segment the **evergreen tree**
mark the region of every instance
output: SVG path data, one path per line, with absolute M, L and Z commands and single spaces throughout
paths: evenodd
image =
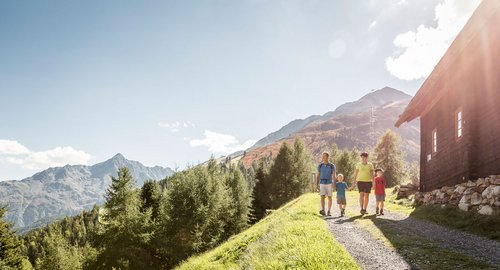
M 310 173 L 315 170 L 311 162 L 311 157 L 308 151 L 305 147 L 304 143 L 300 137 L 297 137 L 294 142 L 292 158 L 292 175 L 290 179 L 291 187 L 289 194 L 286 195 L 288 199 L 294 198 L 299 196 L 305 192 L 309 184 Z
M 400 137 L 394 132 L 388 129 L 380 138 L 374 150 L 374 155 L 375 163 L 377 167 L 381 167 L 384 171 L 384 178 L 386 179 L 388 187 L 394 186 L 400 183 L 401 180 L 404 176 L 404 159 L 403 154 L 400 148 Z
M 82 263 L 83 257 L 75 246 L 71 246 L 69 242 L 59 233 L 54 233 L 56 234 L 47 235 L 45 239 L 46 243 L 45 256 L 37 262 L 37 266 L 36 269 L 45 270 L 74 269 L 77 270 L 82 268 Z
M 136 192 L 135 187 L 135 183 L 132 176 L 129 171 L 127 167 L 123 167 L 118 169 L 118 178 L 112 177 L 110 186 L 107 190 L 105 196 L 106 201 L 105 204 L 106 214 L 106 218 L 111 220 L 121 216 L 125 213 L 129 212 L 134 209 L 137 205 Z
M 271 167 L 269 175 L 270 179 L 269 191 L 271 206 L 274 210 L 278 208 L 287 201 L 292 198 L 293 186 L 291 183 L 291 181 L 293 174 L 293 151 L 286 142 L 283 142 L 276 157 L 272 166 Z
M 340 154 L 343 152 L 338 148 L 338 145 L 334 143 L 332 146 L 330 153 L 330 161 L 336 164 L 337 163 L 339 158 L 340 158 Z
M 120 168 L 118 172 L 118 178 L 112 178 L 112 183 L 106 194 L 106 198 L 105 207 L 102 219 L 102 228 L 98 233 L 96 240 L 96 246 L 100 249 L 95 262 L 92 268 L 99 269 L 143 269 L 154 268 L 154 262 L 148 248 L 151 235 L 150 217 L 151 213 L 149 210 L 144 213 L 140 211 L 139 195 L 135 188 L 135 183 L 128 169 L 126 168 Z
M 230 197 L 231 198 L 230 205 L 233 214 L 227 228 L 226 233 L 230 236 L 239 232 L 248 225 L 248 221 L 250 202 L 250 195 L 248 190 L 248 186 L 246 182 L 242 173 L 238 167 L 235 167 L 232 171 L 226 175 L 226 184 L 229 189 Z
M 254 187 L 252 191 L 252 205 L 250 213 L 250 222 L 255 223 L 264 217 L 266 213 L 266 209 L 272 208 L 271 207 L 269 192 L 269 186 L 270 186 L 268 173 L 268 169 L 264 160 L 261 160 L 256 170 L 255 177 L 256 182 Z
M 357 152 L 355 155 L 354 152 L 346 149 L 339 152 L 338 158 L 336 163 L 337 173 L 340 173 L 344 175 L 345 181 L 352 185 L 354 181 L 353 177 L 354 175 L 355 167 L 358 161 Z
M 6 212 L 6 207 L 0 207 L 0 269 L 27 269 L 31 268 L 31 264 L 28 267 L 27 260 L 25 257 L 21 255 L 22 247 L 22 243 L 11 229 L 11 224 L 3 220 Z
M 234 213 L 230 206 L 231 200 L 227 186 L 225 185 L 224 176 L 215 160 L 211 159 L 206 166 L 199 166 L 175 174 L 170 178 L 170 182 L 164 198 L 161 202 L 161 218 L 158 230 L 158 236 L 155 243 L 158 257 L 165 258 L 161 267 L 171 268 L 182 260 L 195 253 L 204 251 L 215 246 L 228 237 L 224 231 L 227 227 Z
M 140 210 L 144 213 L 149 209 L 151 210 L 151 220 L 157 220 L 159 215 L 159 210 L 162 192 L 161 194 L 161 188 L 159 182 L 152 180 L 148 180 L 150 181 L 146 181 L 141 189 L 140 197 L 141 201 L 141 206 Z

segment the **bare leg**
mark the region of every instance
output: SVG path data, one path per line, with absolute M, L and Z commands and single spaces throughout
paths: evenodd
M 325 206 L 325 197 L 323 194 L 321 197 L 321 208 L 324 212 Z
M 381 201 L 380 204 L 380 209 L 383 209 L 384 207 L 384 201 Z
M 363 206 L 365 206 L 362 208 L 366 210 L 368 205 L 369 199 L 369 193 L 364 193 L 364 204 Z
M 360 204 L 360 208 L 363 209 L 365 208 L 363 208 L 364 204 L 364 195 L 365 193 L 363 192 L 358 193 L 360 194 L 360 198 L 359 200 Z
M 332 204 L 332 197 L 330 196 L 328 196 L 328 212 L 330 212 Z

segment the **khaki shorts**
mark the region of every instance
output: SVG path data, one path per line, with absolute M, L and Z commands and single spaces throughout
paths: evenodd
M 331 197 L 333 189 L 332 184 L 320 184 L 320 195 L 323 196 L 327 196 Z
M 337 196 L 337 204 L 347 205 L 346 204 L 346 197 L 341 196 Z

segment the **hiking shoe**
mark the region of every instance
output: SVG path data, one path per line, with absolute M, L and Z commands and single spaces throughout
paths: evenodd
M 320 210 L 319 213 L 320 215 L 325 216 L 325 211 L 324 210 Z
M 376 211 L 376 215 L 380 214 L 379 213 L 379 208 L 377 206 Z
M 341 211 L 341 217 L 344 217 L 345 213 L 345 211 L 343 208 Z
M 331 216 L 330 210 L 328 213 L 327 211 L 327 216 Z
M 362 209 L 360 211 L 361 215 L 364 215 L 366 212 L 366 210 Z
M 380 210 L 380 215 L 384 215 L 383 209 Z

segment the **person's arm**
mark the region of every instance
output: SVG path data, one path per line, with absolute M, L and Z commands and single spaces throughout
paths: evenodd
M 332 172 L 332 187 L 333 191 L 336 191 L 336 185 L 335 185 L 337 177 L 336 170 L 335 166 Z
M 354 177 L 354 181 L 357 181 L 357 178 L 359 170 L 357 167 L 355 170 Z
M 320 172 L 319 169 L 317 174 L 316 181 L 316 187 L 317 191 L 319 191 L 319 187 L 320 177 Z

